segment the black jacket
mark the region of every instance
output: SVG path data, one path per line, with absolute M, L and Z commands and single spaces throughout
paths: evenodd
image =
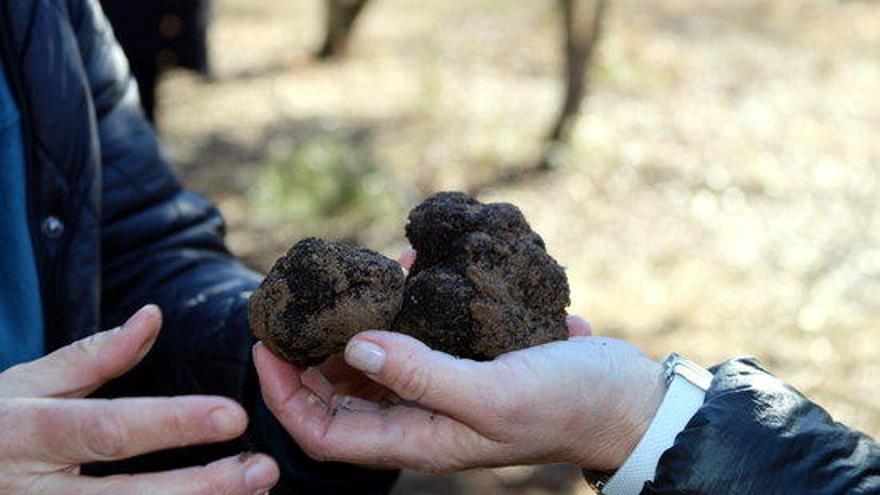
M 703 405 L 676 439 L 674 445 L 661 456 L 654 481 L 645 485 L 642 495 L 701 494 L 783 495 L 880 494 L 880 446 L 867 436 L 837 423 L 821 408 L 770 374 L 753 359 L 741 359 L 727 362 L 713 369 L 714 378 Z
M 158 303 L 165 315 L 165 326 L 153 351 L 134 371 L 101 391 L 105 396 L 128 395 L 163 396 L 198 393 L 225 395 L 247 406 L 253 423 L 245 438 L 233 443 L 147 457 L 123 463 L 126 469 L 153 469 L 205 461 L 246 448 L 267 451 L 281 462 L 284 484 L 302 494 L 380 494 L 388 491 L 397 473 L 365 470 L 344 465 L 315 463 L 304 456 L 261 404 L 250 354 L 253 339 L 246 324 L 246 301 L 261 277 L 240 264 L 224 247 L 224 224 L 216 208 L 203 197 L 181 188 L 140 108 L 137 90 L 123 55 L 96 0 L 3 0 L 0 4 L 0 47 L 4 68 L 21 112 L 27 165 L 28 218 L 37 259 L 46 328 L 47 352 L 120 322 L 145 303 Z M 94 473 L 122 468 L 117 464 L 91 468 Z

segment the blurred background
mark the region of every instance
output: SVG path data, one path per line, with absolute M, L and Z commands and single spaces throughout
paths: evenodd
M 165 145 L 188 186 L 216 200 L 228 220 L 230 248 L 252 265 L 264 270 L 295 241 L 308 235 L 352 242 L 393 256 L 405 246 L 402 227 L 407 211 L 429 193 L 446 188 L 473 191 L 484 201 L 509 201 L 519 206 L 567 271 L 572 291 L 572 311 L 589 317 L 598 333 L 628 339 L 657 359 L 673 349 L 707 366 L 737 355 L 755 355 L 780 376 L 829 409 L 837 419 L 876 436 L 880 431 L 880 134 L 880 2 L 825 0 L 609 0 L 590 72 L 590 88 L 567 145 L 552 147 L 552 171 L 531 172 L 547 149 L 544 139 L 557 115 L 565 89 L 562 17 L 557 0 L 373 0 L 355 26 L 346 55 L 327 62 L 314 59 L 325 32 L 323 0 L 215 0 L 208 36 L 211 68 L 199 67 L 208 77 L 170 70 L 158 86 L 157 123 Z M 448 477 L 405 476 L 397 493 L 419 495 L 488 494 L 589 494 L 575 469 L 561 466 L 470 472 Z M 166 16 L 159 23 L 162 36 L 170 40 L 187 31 Z M 170 65 L 175 56 L 162 52 L 159 62 Z

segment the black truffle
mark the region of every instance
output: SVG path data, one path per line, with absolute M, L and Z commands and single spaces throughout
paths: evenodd
M 276 354 L 288 361 L 303 366 L 318 364 L 330 355 L 342 351 L 350 338 L 365 329 L 389 329 L 401 306 L 404 282 L 404 275 L 398 263 L 375 252 L 312 238 L 299 241 L 277 262 L 249 301 L 249 322 L 253 333 Z
M 406 282 L 402 308 L 394 323 L 393 330 L 414 336 L 434 348 L 457 356 L 487 361 L 507 352 L 567 338 L 566 308 L 569 304 L 569 288 L 564 270 L 547 254 L 543 240 L 533 232 L 518 208 L 506 203 L 483 204 L 461 193 L 446 192 L 433 195 L 410 213 L 406 229 L 407 237 L 419 255 Z
M 370 329 L 390 329 L 416 337 L 437 350 L 472 359 L 491 360 L 500 354 L 568 337 L 565 308 L 569 305 L 569 290 L 564 270 L 547 254 L 542 238 L 534 233 L 517 207 L 504 203 L 483 204 L 461 193 L 438 193 L 411 211 L 405 232 L 419 255 L 406 281 L 398 263 L 371 251 L 315 239 L 303 239 L 280 258 L 250 300 L 249 319 L 254 334 L 279 356 L 301 366 L 317 364 L 329 356 L 343 350 L 348 340 L 359 331 Z

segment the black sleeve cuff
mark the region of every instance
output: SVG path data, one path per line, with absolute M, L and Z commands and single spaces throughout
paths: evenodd
M 712 370 L 715 376 L 703 406 L 676 438 L 675 444 L 661 456 L 654 481 L 646 484 L 642 494 L 777 494 L 880 494 L 880 446 L 867 436 L 834 422 L 827 412 L 769 373 L 753 358 L 730 360 Z

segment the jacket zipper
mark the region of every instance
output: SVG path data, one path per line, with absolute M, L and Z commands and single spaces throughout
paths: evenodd
M 26 95 L 23 89 L 21 72 L 13 56 L 14 44 L 11 34 L 11 7 L 9 2 L 3 2 L 3 8 L 0 14 L 3 18 L 3 23 L 0 27 L 2 34 L 0 41 L 0 50 L 10 88 L 17 105 L 20 117 L 26 172 L 26 196 L 28 227 L 40 285 L 41 305 L 43 316 L 45 350 L 50 351 L 61 344 L 54 319 L 48 310 L 51 306 L 49 283 L 46 276 L 48 272 L 46 264 L 47 252 L 35 230 L 37 226 L 34 202 L 36 195 L 36 177 L 35 168 L 37 163 L 33 141 L 32 126 Z

